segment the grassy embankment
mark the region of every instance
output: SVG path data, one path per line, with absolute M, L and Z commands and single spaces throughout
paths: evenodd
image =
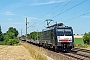
M 33 58 L 36 60 L 47 60 L 46 57 L 47 56 L 42 55 L 45 53 L 39 50 L 41 49 L 39 49 L 31 44 L 25 43 L 24 42 L 20 44 L 22 45 L 27 49 L 29 49 L 27 50 L 31 53 L 30 54 L 32 57 Z

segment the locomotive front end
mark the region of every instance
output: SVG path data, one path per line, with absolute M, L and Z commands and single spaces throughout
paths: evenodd
M 70 50 L 73 48 L 74 48 L 74 46 L 73 41 L 74 43 L 73 31 L 71 27 L 65 27 L 63 28 L 57 28 L 57 47 L 60 49 L 65 51 Z

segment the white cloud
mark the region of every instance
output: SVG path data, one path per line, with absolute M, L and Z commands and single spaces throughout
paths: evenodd
M 33 17 L 29 17 L 30 20 L 40 20 L 40 19 Z
M 51 4 L 63 2 L 66 2 L 68 0 L 50 0 L 49 2 L 39 3 L 34 3 L 29 6 L 31 6 L 42 5 Z
M 33 17 L 23 16 L 21 17 L 26 18 L 27 18 L 28 22 L 35 21 L 41 20 L 43 19 Z M 25 21 L 26 21 L 26 20 L 25 19 Z
M 10 12 L 6 12 L 3 14 L 8 15 L 16 15 Z
M 39 19 L 34 17 L 24 16 L 21 15 L 25 21 L 26 23 L 26 19 L 27 17 L 27 22 L 33 22 L 31 21 L 41 20 Z
M 41 20 L 43 19 L 33 17 L 25 16 L 20 15 L 24 18 L 27 18 L 29 20 Z
M 43 19 L 32 17 L 28 17 L 28 21 L 36 21 L 41 20 Z

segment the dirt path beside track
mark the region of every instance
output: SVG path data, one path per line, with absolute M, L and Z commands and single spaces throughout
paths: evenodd
M 0 60 L 34 60 L 30 55 L 29 51 L 24 47 L 22 46 L 6 46 L 0 45 Z

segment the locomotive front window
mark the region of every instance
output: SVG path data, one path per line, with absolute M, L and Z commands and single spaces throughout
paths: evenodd
M 57 29 L 58 32 L 64 32 L 64 29 Z
M 72 30 L 70 29 L 57 29 L 57 35 L 60 36 L 65 36 L 63 35 L 68 36 L 72 36 Z
M 64 29 L 57 29 L 57 35 L 60 36 L 64 36 Z
M 72 36 L 72 32 L 71 29 L 65 29 L 64 33 L 65 31 L 65 36 Z
M 65 32 L 71 32 L 71 29 L 65 29 Z

